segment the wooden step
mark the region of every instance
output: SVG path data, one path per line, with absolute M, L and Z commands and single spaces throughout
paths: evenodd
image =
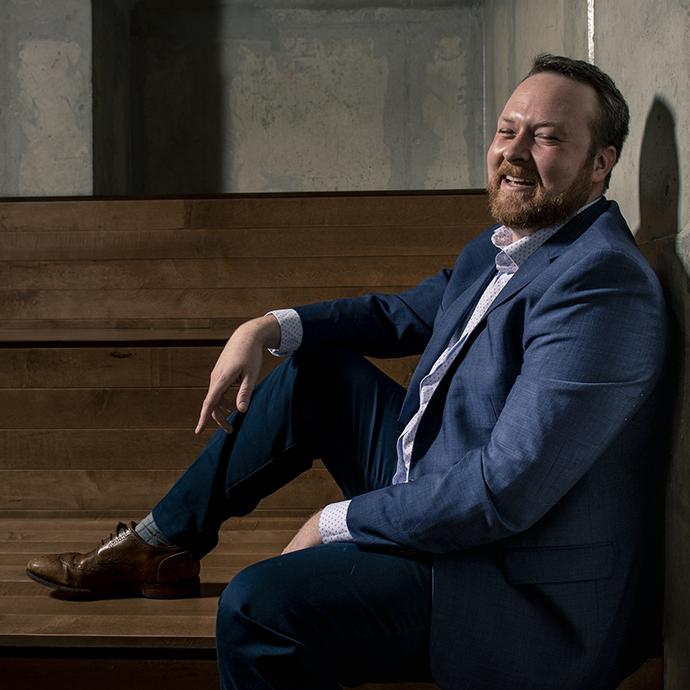
M 143 517 L 158 502 L 181 474 L 176 470 L 67 470 L 61 469 L 36 472 L 29 470 L 0 470 L 0 517 L 12 517 L 23 511 L 27 517 L 65 517 L 72 515 L 102 514 L 106 515 L 133 514 Z M 310 514 L 330 502 L 342 500 L 342 495 L 324 468 L 316 466 L 260 503 L 260 508 L 280 513 Z
M 375 291 L 397 292 L 452 264 L 460 248 L 489 222 L 484 193 L 442 193 L 425 196 L 406 194 L 276 196 L 174 200 L 85 200 L 0 202 L 0 330 L 4 342 L 114 342 L 201 339 L 223 341 L 240 322 L 274 308 Z
M 290 289 L 318 286 L 347 288 L 367 286 L 373 289 L 391 284 L 391 277 L 404 276 L 405 284 L 415 284 L 438 270 L 439 265 L 452 266 L 457 256 L 450 253 L 446 255 L 421 256 L 417 255 L 389 256 L 383 262 L 380 256 L 268 257 L 217 258 L 127 259 L 110 259 L 106 261 L 86 260 L 46 260 L 0 261 L 0 286 L 11 286 L 11 290 L 54 290 L 58 285 L 61 290 L 92 291 L 104 290 L 199 289 Z
M 98 347 L 6 348 L 0 351 L 0 515 L 10 517 L 23 510 L 27 516 L 103 515 L 115 518 L 124 513 L 145 514 L 191 463 L 211 436 L 211 429 L 198 437 L 192 433 L 206 392 L 209 373 L 222 348 L 221 347 Z M 330 500 L 340 500 L 340 494 L 319 463 L 313 471 L 261 504 L 265 510 L 309 513 Z M 404 385 L 411 376 L 417 357 L 375 362 Z M 282 361 L 267 354 L 264 360 L 264 375 Z
M 102 690 L 148 690 L 152 688 L 164 688 L 168 690 L 217 690 L 219 686 L 215 659 L 193 658 L 180 659 L 178 651 L 175 656 L 142 659 L 100 655 L 83 658 L 39 657 L 0 659 L 3 675 L 3 690 L 34 690 L 48 687 L 52 690 L 73 690 L 77 688 L 98 688 Z M 370 684 L 359 686 L 359 690 L 437 690 L 439 686 L 423 683 L 397 683 L 393 684 Z M 628 690 L 649 690 L 645 688 L 631 688 Z
M 143 347 L 120 346 L 112 347 L 85 346 L 77 347 L 5 347 L 0 354 L 0 389 L 97 389 L 106 390 L 116 388 L 195 388 L 204 393 L 208 385 L 210 372 L 222 350 L 222 346 L 189 346 L 181 347 L 171 346 Z M 417 356 L 395 359 L 377 359 L 371 360 L 389 376 L 403 385 L 407 382 L 417 362 Z M 283 361 L 283 359 L 265 354 L 261 378 Z
M 88 551 L 113 531 L 118 520 L 136 520 L 145 514 L 203 447 L 211 432 L 196 437 L 192 432 L 215 359 L 232 331 L 245 319 L 270 309 L 339 296 L 400 290 L 453 263 L 458 250 L 490 222 L 485 193 L 230 195 L 217 198 L 17 201 L 0 203 L 0 686 L 4 690 L 91 687 L 107 690 L 218 688 L 214 648 L 214 623 L 217 598 L 238 569 L 278 553 L 312 511 L 341 496 L 321 463 L 260 505 L 250 516 L 226 523 L 217 547 L 202 563 L 200 597 L 160 602 L 131 598 L 98 602 L 65 601 L 25 576 L 24 567 L 32 555 L 70 550 Z M 621 690 L 660 690 L 661 664 L 656 659 L 623 684 Z M 404 386 L 409 382 L 417 358 L 375 363 Z M 433 690 L 434 685 L 366 685 L 366 690 Z M 279 360 L 266 356 L 264 373 L 277 365 Z
M 207 198 L 129 199 L 101 199 L 83 198 L 40 200 L 22 199 L 0 202 L 0 232 L 70 230 L 68 231 L 140 229 L 144 230 L 221 227 L 228 228 L 271 228 L 352 226 L 377 228 L 410 225 L 435 229 L 448 226 L 486 224 L 487 216 L 486 193 L 476 190 L 414 193 L 376 192 L 369 193 L 225 195 Z
M 171 683 L 165 686 L 174 690 L 178 681 L 192 682 L 191 687 L 217 688 L 214 654 L 215 616 L 218 598 L 226 584 L 239 569 L 259 559 L 279 552 L 302 522 L 300 517 L 265 517 L 255 515 L 228 522 L 221 532 L 219 545 L 202 563 L 200 597 L 168 601 L 129 598 L 98 601 L 70 601 L 53 597 L 47 589 L 28 579 L 24 573 L 25 561 L 35 553 L 92 548 L 113 529 L 113 523 L 102 519 L 0 519 L 0 645 L 11 652 L 0 659 L 4 687 L 20 690 L 42 687 L 50 676 L 52 689 L 72 687 L 78 677 L 80 687 L 104 674 L 100 687 L 120 687 L 125 684 L 133 690 L 143 689 L 147 683 Z M 622 684 L 618 690 L 661 690 L 661 661 L 653 659 Z M 403 684 L 361 686 L 361 690 L 432 690 L 437 687 L 430 684 L 409 683 Z M 179 670 L 175 678 L 167 678 L 171 667 Z
M 292 516 L 279 518 L 262 517 L 259 510 L 254 516 L 229 521 L 221 532 L 218 546 L 203 560 L 201 573 L 202 589 L 199 597 L 168 601 L 129 598 L 98 601 L 71 601 L 52 597 L 50 590 L 28 579 L 24 571 L 27 562 L 33 555 L 70 551 L 85 552 L 94 548 L 115 529 L 114 521 L 106 519 L 0 519 L 0 647 L 56 647 L 143 648 L 152 649 L 176 647 L 214 650 L 216 601 L 227 583 L 238 570 L 258 560 L 278 554 L 303 522 L 303 518 Z

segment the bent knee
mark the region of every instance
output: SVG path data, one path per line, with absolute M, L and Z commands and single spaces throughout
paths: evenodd
M 280 577 L 280 556 L 253 564 L 240 571 L 228 584 L 219 599 L 218 606 L 218 625 L 231 621 L 235 624 L 240 621 L 247 623 L 251 621 L 262 623 L 281 615 L 281 594 L 277 585 Z
M 259 572 L 255 578 L 256 564 L 244 569 L 235 575 L 225 588 L 218 601 L 218 615 L 231 616 L 243 615 L 250 611 L 254 608 L 254 602 L 257 598 L 260 587 L 261 576 Z

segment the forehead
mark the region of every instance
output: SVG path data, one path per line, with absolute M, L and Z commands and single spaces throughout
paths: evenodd
M 587 131 L 597 112 L 597 100 L 595 90 L 590 86 L 561 75 L 552 73 L 538 73 L 520 83 L 507 102 L 501 114 L 501 118 L 514 120 L 531 124 L 542 122 L 555 123 L 570 130 L 579 131 Z

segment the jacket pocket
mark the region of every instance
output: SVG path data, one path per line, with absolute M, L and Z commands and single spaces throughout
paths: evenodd
M 503 567 L 506 580 L 511 584 L 529 584 L 571 582 L 601 579 L 610 577 L 613 573 L 615 553 L 612 542 L 585 545 L 554 547 L 523 547 L 506 549 L 503 555 Z

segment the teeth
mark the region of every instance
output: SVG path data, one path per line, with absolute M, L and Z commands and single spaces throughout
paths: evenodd
M 535 184 L 531 181 L 524 179 L 520 178 L 516 178 L 512 176 L 506 174 L 505 179 L 508 181 L 515 184 L 526 185 L 532 185 Z

